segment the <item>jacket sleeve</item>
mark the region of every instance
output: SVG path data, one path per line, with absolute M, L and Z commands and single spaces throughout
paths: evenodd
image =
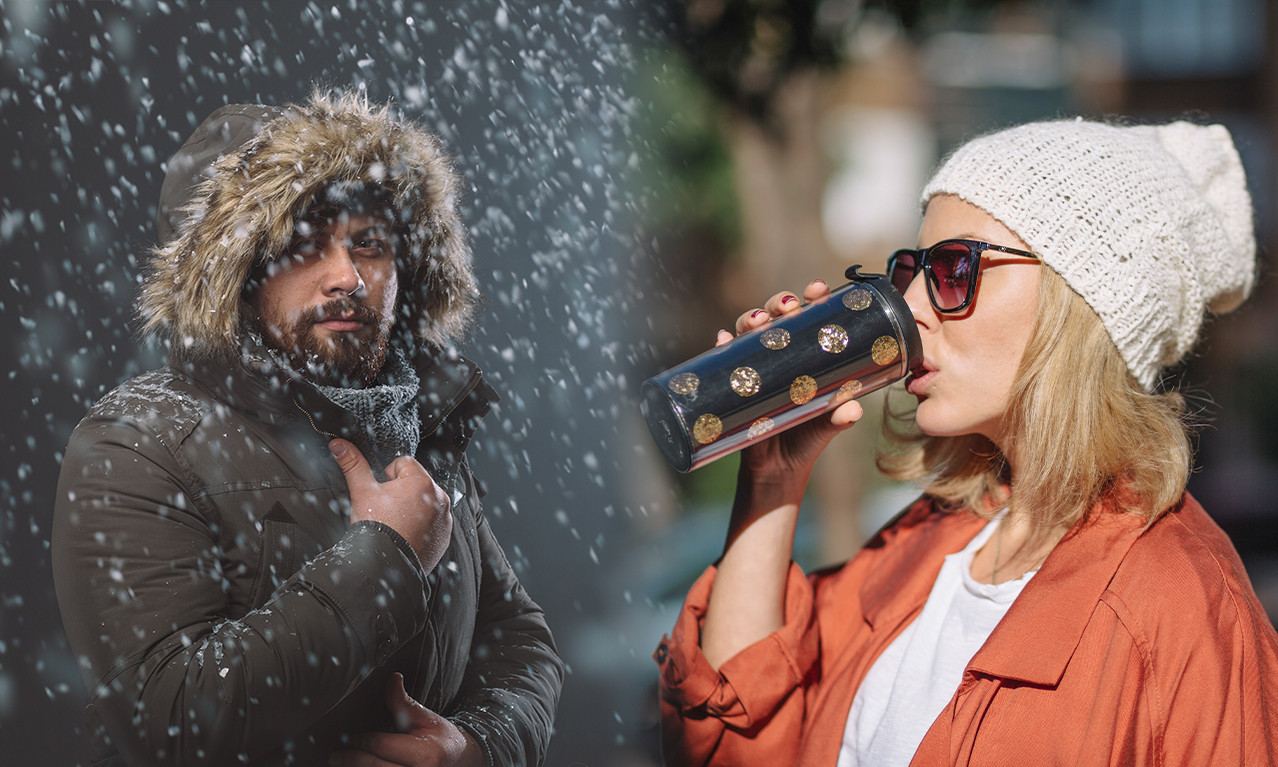
M 654 656 L 660 667 L 661 733 L 664 761 L 670 767 L 758 764 L 793 764 L 798 754 L 805 716 L 807 690 L 814 684 L 820 648 L 812 585 L 793 562 L 787 577 L 783 627 L 734 655 L 715 671 L 700 650 L 700 636 L 716 568 L 710 567 L 691 588 L 671 633 L 664 638 Z
M 88 419 L 74 432 L 63 461 L 54 515 L 52 565 L 66 632 L 89 686 L 90 708 L 129 765 L 243 764 L 273 750 L 320 718 L 395 650 L 424 627 L 428 594 L 425 577 L 415 557 L 389 529 L 375 523 L 357 523 L 336 545 L 313 559 L 277 590 L 265 605 L 231 621 L 221 570 L 219 525 L 162 439 L 137 422 Z
M 1235 580 L 1232 592 L 1209 613 L 1213 620 L 1186 641 L 1162 641 L 1175 647 L 1176 653 L 1157 652 L 1146 646 L 1147 665 L 1154 671 L 1149 694 L 1166 716 L 1156 739 L 1161 741 L 1165 764 L 1199 764 L 1278 765 L 1278 635 L 1251 590 L 1238 588 Z M 1152 639 L 1151 645 L 1160 642 L 1158 637 L 1141 637 L 1142 643 Z
M 559 657 L 541 609 L 524 591 L 476 502 L 477 530 L 481 563 L 481 583 L 476 624 L 469 665 L 455 706 L 446 713 L 451 720 L 471 733 L 483 746 L 489 767 L 539 765 L 545 757 L 564 676 L 564 665 Z

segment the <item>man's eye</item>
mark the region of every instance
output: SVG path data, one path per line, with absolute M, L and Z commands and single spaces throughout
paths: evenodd
M 387 251 L 389 247 L 388 243 L 384 239 L 368 237 L 357 239 L 354 244 L 355 249 L 368 252 L 372 255 L 379 255 Z
M 293 245 L 292 252 L 298 256 L 305 257 L 318 254 L 321 250 L 319 243 L 315 240 L 306 239 L 298 241 Z

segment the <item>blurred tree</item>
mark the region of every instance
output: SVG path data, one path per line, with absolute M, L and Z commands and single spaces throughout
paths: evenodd
M 829 169 L 819 137 L 823 106 L 829 102 L 832 84 L 854 60 L 857 28 L 868 18 L 891 21 L 910 34 L 919 30 L 926 20 L 962 18 L 995 6 L 1017 5 L 1003 0 L 676 0 L 670 11 L 674 28 L 672 37 L 692 77 L 700 80 L 716 101 L 721 129 L 737 171 L 737 189 L 742 210 L 742 256 L 762 289 L 775 289 L 774 276 L 793 276 L 792 266 L 807 267 L 813 276 L 829 265 L 828 246 L 823 242 L 818 215 Z
M 689 344 L 670 343 L 671 363 L 707 346 L 714 330 L 780 289 L 801 290 L 806 281 L 820 277 L 837 286 L 847 264 L 831 250 L 822 226 L 822 201 L 833 166 L 822 138 L 823 120 L 849 67 L 855 66 L 857 29 L 868 17 L 914 32 L 929 18 L 948 17 L 1000 4 L 991 0 L 677 0 L 667 7 L 674 50 L 663 53 L 654 108 L 660 116 L 654 148 L 669 173 L 685 176 L 678 200 L 696 204 L 659 203 L 653 221 L 669 268 L 682 276 L 690 291 L 657 329 L 659 337 L 675 339 L 698 333 Z M 857 548 L 864 534 L 857 521 L 875 431 L 871 427 L 841 438 L 817 467 L 815 484 L 822 527 L 832 532 L 824 556 L 831 560 L 844 558 Z M 735 461 L 724 461 L 685 484 L 695 497 L 716 493 L 731 496 Z M 711 198 L 724 194 L 723 181 L 730 178 L 736 211 Z M 689 124 L 698 127 L 692 134 L 678 129 Z

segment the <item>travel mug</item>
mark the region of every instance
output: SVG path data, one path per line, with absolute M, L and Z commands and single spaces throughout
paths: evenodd
M 679 472 L 689 471 L 811 419 L 848 401 L 901 380 L 922 364 L 921 341 L 909 306 L 884 275 L 861 275 L 856 264 L 845 272 L 850 282 L 798 311 L 773 321 L 769 327 L 753 330 L 643 382 L 640 408 L 655 441 L 668 462 Z

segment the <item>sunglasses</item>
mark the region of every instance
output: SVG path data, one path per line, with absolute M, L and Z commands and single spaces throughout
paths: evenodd
M 901 249 L 894 252 L 887 262 L 887 272 L 892 285 L 903 295 L 921 268 L 926 276 L 926 285 L 931 303 L 938 312 L 950 314 L 962 312 L 970 306 L 974 297 L 982 252 L 990 250 L 1042 261 L 1042 256 L 1031 252 L 974 240 L 953 239 L 941 241 L 927 248 L 917 249 Z

